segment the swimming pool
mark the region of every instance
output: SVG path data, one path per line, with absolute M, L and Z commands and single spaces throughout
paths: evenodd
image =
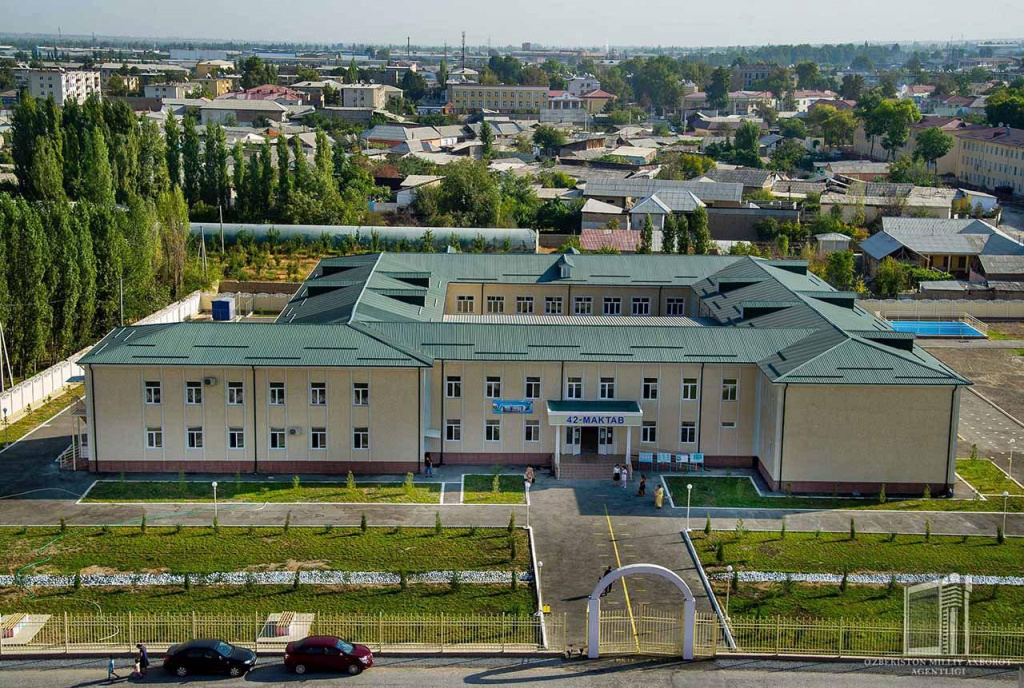
M 904 332 L 912 332 L 921 337 L 986 338 L 984 333 L 966 323 L 957 321 L 925 321 L 904 320 L 890 322 L 894 330 Z

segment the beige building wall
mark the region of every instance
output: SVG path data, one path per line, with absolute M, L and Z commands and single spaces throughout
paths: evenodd
M 956 144 L 948 156 L 954 156 L 956 164 L 955 175 L 963 182 L 991 191 L 998 187 L 1011 187 L 1015 195 L 1024 195 L 1024 145 L 1018 143 L 974 139 L 964 136 L 955 136 Z
M 503 297 L 504 314 L 515 315 L 518 296 L 530 296 L 534 298 L 533 315 L 545 315 L 545 297 L 562 297 L 563 315 L 574 315 L 573 306 L 576 297 L 588 296 L 592 299 L 592 315 L 603 315 L 604 297 L 621 299 L 621 315 L 631 315 L 633 298 L 649 299 L 651 316 L 665 316 L 669 299 L 680 299 L 686 309 L 685 315 L 690 315 L 688 307 L 692 290 L 688 287 L 627 287 L 615 286 L 603 287 L 561 284 L 556 283 L 541 285 L 515 285 L 451 283 L 446 293 L 444 314 L 458 314 L 459 296 L 473 297 L 473 314 L 488 315 L 487 307 L 488 297 Z

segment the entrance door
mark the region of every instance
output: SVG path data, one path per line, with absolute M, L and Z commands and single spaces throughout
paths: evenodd
M 599 441 L 599 436 L 598 432 L 599 428 L 594 427 L 583 427 L 582 432 L 581 451 L 585 454 L 594 454 L 598 453 Z M 605 428 L 600 428 L 602 430 Z
M 599 442 L 598 453 L 602 455 L 614 454 L 614 429 L 611 427 L 600 427 L 599 430 L 598 440 Z
M 572 455 L 577 455 L 580 453 L 581 435 L 581 427 L 566 427 L 566 453 Z

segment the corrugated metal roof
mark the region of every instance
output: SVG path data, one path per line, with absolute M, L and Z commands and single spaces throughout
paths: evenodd
M 584 192 L 584 196 L 623 197 L 644 198 L 656 193 L 665 202 L 671 206 L 671 192 L 690 192 L 703 202 L 725 201 L 738 203 L 742 201 L 743 184 L 733 183 L 666 180 L 639 178 L 641 179 L 593 179 L 588 181 Z

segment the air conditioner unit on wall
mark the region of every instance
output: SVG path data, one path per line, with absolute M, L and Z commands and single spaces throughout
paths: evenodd
M 206 386 L 215 386 L 217 383 L 217 377 L 203 377 L 203 384 Z
M 302 427 L 289 427 L 288 430 L 288 434 L 292 436 L 302 435 Z

